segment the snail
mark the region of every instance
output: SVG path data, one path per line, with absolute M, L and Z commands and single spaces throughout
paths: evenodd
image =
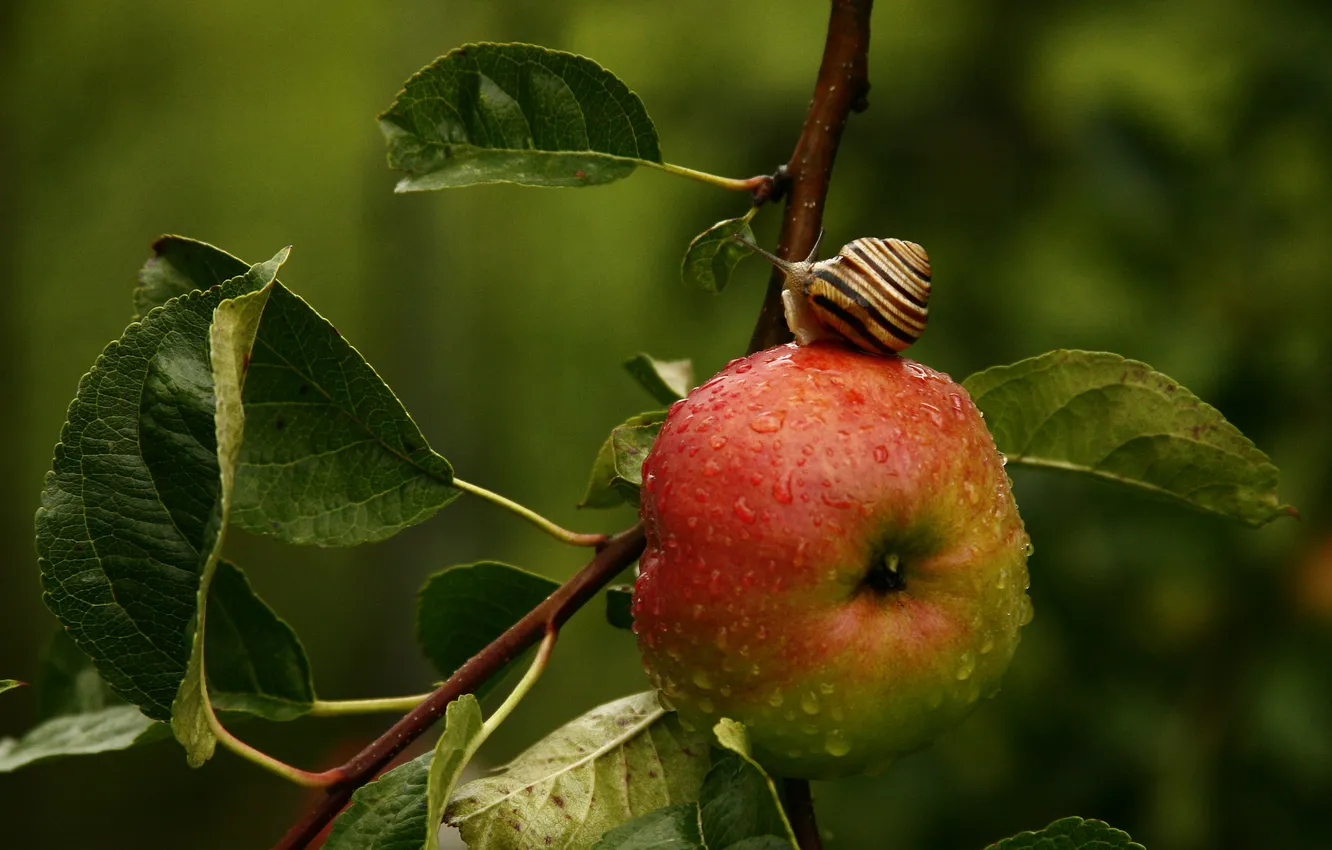
M 841 338 L 869 353 L 884 354 L 899 352 L 913 344 L 923 331 L 928 317 L 931 271 L 928 255 L 919 244 L 896 239 L 861 238 L 844 245 L 834 258 L 814 262 L 818 244 L 804 262 L 787 262 L 736 235 L 736 239 L 759 253 L 786 275 L 783 297 L 786 320 L 800 345 L 831 336 Z

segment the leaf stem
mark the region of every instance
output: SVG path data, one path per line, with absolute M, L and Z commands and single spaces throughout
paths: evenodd
M 223 726 L 209 703 L 206 714 L 209 726 L 215 737 L 224 747 L 242 758 L 299 786 L 310 788 L 328 788 L 346 777 L 340 768 L 320 773 L 313 773 L 299 769 L 261 751 L 242 741 Z
M 470 749 L 474 752 L 506 719 L 527 694 L 545 669 L 553 650 L 559 632 L 552 622 L 546 625 L 546 632 L 535 658 L 522 678 L 497 709 L 485 721 L 480 734 Z
M 686 177 L 733 191 L 753 192 L 772 180 L 772 176 L 760 175 L 745 179 L 728 178 L 670 163 L 646 162 L 646 164 L 668 173 Z
M 609 539 L 608 535 L 597 533 L 580 533 L 567 530 L 530 509 L 503 496 L 455 477 L 452 484 L 464 491 L 480 497 L 522 518 L 556 539 L 569 545 L 593 547 L 602 545 Z
M 378 713 L 401 713 L 409 711 L 429 697 L 429 692 L 407 696 L 360 699 L 332 700 L 315 700 L 306 716 L 322 717 Z

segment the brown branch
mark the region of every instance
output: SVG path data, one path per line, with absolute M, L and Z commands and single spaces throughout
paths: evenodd
M 507 631 L 462 666 L 433 694 L 337 770 L 347 777 L 329 788 L 326 797 L 274 845 L 274 850 L 298 850 L 307 846 L 344 807 L 355 790 L 373 779 L 397 755 L 441 718 L 448 704 L 464 694 L 471 693 L 510 660 L 543 637 L 549 627 L 558 628 L 620 572 L 638 558 L 645 545 L 644 529 L 639 523 L 612 538 L 598 552 L 592 561 Z
M 801 134 L 785 170 L 790 184 L 776 255 L 786 260 L 804 260 L 818 240 L 835 156 L 849 115 L 867 108 L 868 79 L 867 60 L 872 0 L 833 0 L 826 42 L 813 97 Z M 750 353 L 790 341 L 793 337 L 785 322 L 781 298 L 784 275 L 774 268 L 749 346 Z
M 303 849 L 345 806 L 354 791 L 374 778 L 391 760 L 439 719 L 450 701 L 472 692 L 510 660 L 542 637 L 549 626 L 557 628 L 639 555 L 646 543 L 641 523 L 612 538 L 583 569 L 505 633 L 462 666 L 435 693 L 349 761 L 333 771 L 346 777 L 329 789 L 326 798 L 276 844 L 274 850 Z M 865 110 L 869 87 L 867 71 L 870 14 L 874 0 L 833 0 L 827 37 L 811 105 L 789 163 L 772 179 L 754 183 L 756 203 L 785 188 L 787 202 L 776 254 L 786 259 L 805 259 L 819 236 L 835 156 L 850 113 Z M 791 340 L 781 304 L 782 274 L 774 270 L 751 340 L 750 352 Z M 802 850 L 821 850 L 808 781 L 786 779 L 787 809 Z
M 801 133 L 783 176 L 789 181 L 783 222 L 776 255 L 788 260 L 803 260 L 812 251 L 821 233 L 824 209 L 835 159 L 842 133 L 851 113 L 865 110 L 869 88 L 867 65 L 872 0 L 833 0 L 823 55 L 812 100 Z M 781 296 L 785 276 L 774 268 L 749 345 L 750 353 L 790 341 L 793 336 L 786 324 Z M 800 850 L 822 850 L 808 780 L 784 779 L 785 804 Z
M 786 812 L 799 846 L 800 850 L 822 850 L 821 840 L 816 822 L 809 780 L 787 778 L 783 780 Z

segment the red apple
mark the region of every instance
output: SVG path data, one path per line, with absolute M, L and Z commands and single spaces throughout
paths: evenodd
M 722 716 L 747 725 L 758 760 L 779 776 L 825 778 L 876 771 L 959 723 L 983 697 L 994 695 L 1032 610 L 1026 594 L 1028 542 L 1000 455 L 967 391 L 943 374 L 903 357 L 870 355 L 833 343 L 779 346 L 735 361 L 672 408 L 644 465 L 641 505 L 648 540 L 632 606 L 645 668 L 667 702 L 689 723 L 708 729 Z

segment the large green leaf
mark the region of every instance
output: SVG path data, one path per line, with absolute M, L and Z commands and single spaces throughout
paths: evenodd
M 273 262 L 261 264 L 217 288 L 181 296 L 128 328 L 120 340 L 109 345 L 82 381 L 69 410 L 36 519 L 37 542 L 45 602 L 116 693 L 157 719 L 166 719 L 187 666 L 200 574 L 214 548 L 218 530 L 217 504 L 220 484 L 214 424 L 214 396 L 207 341 L 215 307 L 222 301 L 268 286 L 278 270 Z
M 667 415 L 667 411 L 655 411 L 634 416 L 614 429 L 599 450 L 592 469 L 587 490 L 578 507 L 609 508 L 628 503 L 637 506 L 642 482 L 642 465 Z
M 150 719 L 132 705 L 117 705 L 85 713 L 58 716 L 45 721 L 18 738 L 0 738 L 0 773 L 9 772 L 32 763 L 56 757 L 91 754 L 124 749 L 134 745 L 170 738 L 169 725 Z
M 1125 485 L 1257 527 L 1294 511 L 1276 497 L 1278 471 L 1265 454 L 1219 413 L 1176 382 L 1145 365 L 1110 353 L 1061 350 L 971 375 L 963 384 L 984 415 L 999 448 L 1012 463 L 1079 472 Z
M 659 403 L 669 405 L 685 397 L 693 387 L 694 375 L 692 360 L 686 359 L 669 361 L 656 359 L 645 353 L 641 353 L 623 363 L 624 367 L 637 382 Z
M 558 588 L 559 584 L 551 579 L 502 563 L 483 561 L 475 564 L 452 566 L 429 577 L 418 594 L 417 617 L 417 636 L 422 649 L 442 676 L 449 677 L 465 662 L 513 625 Z M 490 681 L 497 682 L 501 676 L 495 675 Z
M 612 74 L 587 58 L 531 45 L 481 43 L 458 47 L 414 75 L 379 121 L 387 142 L 390 167 L 409 173 L 396 185 L 399 192 L 439 189 L 485 183 L 515 183 L 535 186 L 576 187 L 605 183 L 625 177 L 640 163 L 661 163 L 656 131 L 639 98 Z
M 464 765 L 481 730 L 481 711 L 474 697 L 465 695 L 446 707 L 445 729 L 433 750 L 388 772 L 355 792 L 348 807 L 337 819 L 323 850 L 434 850 L 438 845 L 437 837 L 444 800 Z
M 239 567 L 223 560 L 213 577 L 207 603 L 205 658 L 211 702 L 219 709 L 245 712 L 274 720 L 291 720 L 307 712 L 316 698 L 309 662 L 302 645 L 294 630 L 257 596 Z
M 141 318 L 154 308 L 162 305 L 172 298 L 188 294 L 196 290 L 205 290 L 245 273 L 249 265 L 231 255 L 206 243 L 174 235 L 165 235 L 152 245 L 153 255 L 145 264 L 139 274 L 139 282 L 134 291 L 133 300 L 137 318 Z
M 755 239 L 749 224 L 750 216 L 719 221 L 693 239 L 688 247 L 681 266 L 681 279 L 688 286 L 695 287 L 711 293 L 718 293 L 724 289 L 739 262 L 752 253 L 753 249 L 735 239 L 737 235 L 752 244 Z
M 459 828 L 466 843 L 473 848 L 526 848 L 531 835 L 548 836 L 553 847 L 583 847 L 591 845 L 605 832 L 626 821 L 666 805 L 695 801 L 708 765 L 707 738 L 683 729 L 674 715 L 664 712 L 651 691 L 606 704 L 554 731 L 492 776 L 469 783 L 458 791 L 446 810 L 446 822 Z
M 1144 846 L 1133 842 L 1128 834 L 1098 820 L 1085 820 L 1079 817 L 1068 817 L 1054 822 L 1043 830 L 1036 832 L 1024 832 L 991 845 L 986 850 L 1145 850 Z
M 246 414 L 251 423 L 240 457 L 231 524 L 298 544 L 350 545 L 382 539 L 427 518 L 458 495 L 448 462 L 431 450 L 399 400 L 365 360 L 332 326 L 296 295 L 276 285 L 264 314 L 245 389 Z M 218 276 L 245 264 L 215 246 L 178 236 L 166 236 L 153 245 L 155 254 L 142 269 L 135 303 L 143 313 L 177 295 L 215 286 Z
M 212 755 L 216 744 L 213 727 L 214 718 L 206 682 L 206 650 L 208 601 L 213 577 L 218 569 L 230 514 L 237 458 L 243 441 L 245 421 L 242 394 L 253 345 L 280 267 L 290 252 L 285 249 L 269 262 L 271 274 L 266 285 L 259 289 L 222 302 L 216 307 L 210 331 L 210 362 L 215 395 L 216 457 L 220 484 L 214 517 L 216 530 L 199 579 L 191 653 L 186 672 L 172 706 L 171 724 L 173 733 L 186 750 L 187 760 L 191 766 L 200 766 Z
M 247 436 L 240 453 L 231 524 L 256 533 L 270 534 L 291 543 L 343 547 L 383 539 L 428 518 L 459 495 L 449 463 L 433 451 L 397 397 L 359 353 L 332 326 L 298 297 L 280 286 L 274 288 L 256 340 L 244 391 Z

